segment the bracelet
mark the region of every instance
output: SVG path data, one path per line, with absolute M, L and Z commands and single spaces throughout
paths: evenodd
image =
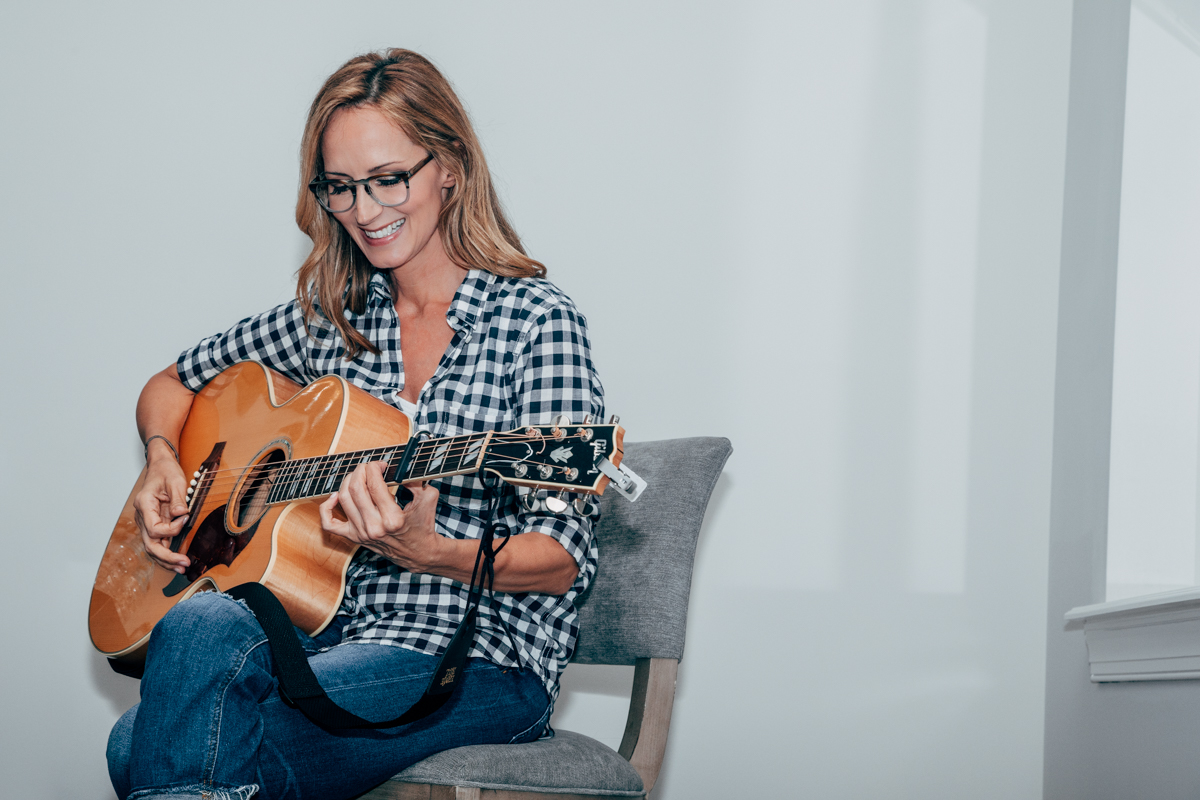
M 179 454 L 174 444 L 163 435 L 152 435 L 146 439 L 144 451 L 146 459 L 148 460 L 148 447 L 150 442 L 155 439 L 161 439 L 170 449 L 173 453 L 177 461 L 179 460 Z

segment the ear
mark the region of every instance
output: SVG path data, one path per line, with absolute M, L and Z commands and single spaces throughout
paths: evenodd
M 441 184 L 441 188 L 446 189 L 453 188 L 456 184 L 456 180 L 454 175 L 448 169 L 443 169 L 443 178 Z

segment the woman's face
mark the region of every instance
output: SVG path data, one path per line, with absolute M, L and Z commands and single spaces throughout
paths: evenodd
M 418 265 L 428 261 L 430 266 L 440 266 L 439 261 L 448 261 L 436 230 L 445 189 L 454 185 L 454 177 L 434 159 L 409 180 L 409 197 L 402 205 L 391 207 L 380 206 L 362 187 L 358 187 L 355 205 L 348 211 L 334 214 L 374 267 L 391 270 L 409 264 Z M 369 107 L 342 108 L 334 114 L 322 138 L 322 153 L 326 177 L 357 180 L 381 173 L 409 171 L 426 159 L 427 151 L 415 144 L 375 108 Z

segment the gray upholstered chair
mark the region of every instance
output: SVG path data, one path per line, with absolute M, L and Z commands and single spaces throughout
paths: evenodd
M 554 738 L 521 745 L 478 745 L 444 751 L 414 765 L 363 796 L 362 800 L 593 800 L 598 796 L 643 798 L 652 790 L 662 765 L 674 696 L 677 667 L 683 651 L 694 552 L 709 497 L 732 449 L 727 438 L 694 438 L 625 444 L 625 461 L 650 484 L 638 501 L 631 505 L 612 490 L 601 499 L 603 515 L 598 530 L 601 557 L 595 581 L 578 605 L 581 631 L 573 662 L 589 664 L 635 665 L 634 683 L 625 732 L 618 752 L 582 734 L 559 730 Z

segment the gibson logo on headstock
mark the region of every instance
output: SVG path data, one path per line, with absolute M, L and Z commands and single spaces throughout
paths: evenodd
M 593 465 L 587 474 L 597 474 L 599 471 L 598 463 L 606 456 L 607 450 L 607 440 L 601 439 L 596 439 L 591 442 L 593 450 Z
M 550 453 L 550 458 L 557 463 L 565 463 L 572 457 L 572 451 L 569 447 L 561 446 Z

